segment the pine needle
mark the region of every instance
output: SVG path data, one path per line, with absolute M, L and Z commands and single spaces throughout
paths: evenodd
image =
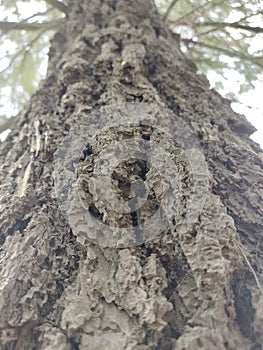
M 245 261 L 253 275 L 257 285 L 262 295 L 263 295 L 263 289 L 258 278 L 254 269 L 248 259 L 243 249 L 239 243 L 237 241 L 238 248 L 240 249 L 241 253 L 245 260 Z

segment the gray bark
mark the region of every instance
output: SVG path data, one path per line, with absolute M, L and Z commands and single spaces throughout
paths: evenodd
M 150 0 L 75 0 L 69 4 L 67 22 L 52 40 L 48 73 L 38 91 L 18 117 L 17 125 L 1 147 L 1 172 L 0 255 L 1 267 L 0 290 L 0 349 L 34 350 L 101 349 L 181 349 L 260 349 L 262 344 L 263 321 L 262 269 L 263 265 L 262 222 L 263 212 L 262 151 L 249 137 L 255 130 L 242 116 L 234 113 L 226 100 L 210 88 L 207 80 L 196 73 L 196 67 L 180 51 L 177 43 L 165 26 Z M 154 238 L 146 229 L 140 237 L 137 230 L 139 220 L 147 220 L 160 205 L 162 199 L 160 182 L 163 174 L 156 174 L 146 161 L 133 159 L 120 165 L 115 171 L 113 178 L 116 194 L 126 200 L 132 198 L 129 181 L 140 178 L 151 186 L 146 205 L 141 209 L 124 215 L 113 210 L 105 214 L 106 209 L 86 186 L 101 152 L 117 140 L 126 140 L 134 138 L 146 140 L 152 139 L 175 159 L 175 173 L 169 176 L 177 178 L 181 196 L 175 217 Z M 151 108 L 159 123 L 153 126 L 139 124 L 109 129 L 99 134 L 78 160 L 76 175 L 81 181 L 83 199 L 89 211 L 108 227 L 128 227 L 134 230 L 134 237 L 116 237 L 111 241 L 93 226 L 79 222 L 77 199 L 69 197 L 65 202 L 57 187 L 68 179 L 63 172 L 56 153 L 61 147 L 66 150 L 66 156 L 74 155 L 75 150 L 72 144 L 66 145 L 71 131 L 80 132 L 80 138 L 93 118 L 113 113 L 130 117 L 141 111 L 151 117 Z M 183 231 L 183 226 L 190 214 L 187 210 L 194 180 L 189 161 L 182 150 L 158 130 L 158 125 L 166 125 L 175 134 L 180 120 L 188 125 L 199 144 L 207 166 L 207 184 L 204 207 L 195 198 L 190 209 L 200 212 Z M 164 109 L 168 109 L 174 117 L 166 122 Z M 71 199 L 73 208 L 68 216 L 63 214 L 69 209 Z M 169 203 L 163 208 L 170 212 L 173 208 Z M 131 113 L 128 103 L 136 103 Z M 65 158 L 65 169 L 71 161 Z

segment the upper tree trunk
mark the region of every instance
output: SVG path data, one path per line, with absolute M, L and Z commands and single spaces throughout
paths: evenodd
M 235 114 L 224 99 L 209 89 L 206 79 L 197 75 L 195 65 L 186 59 L 171 35 L 165 27 L 150 0 L 72 0 L 69 7 L 69 17 L 64 26 L 53 38 L 47 78 L 19 116 L 16 126 L 9 137 L 1 146 L 1 172 L 0 257 L 1 261 L 0 298 L 0 349 L 28 350 L 33 349 L 57 350 L 78 349 L 146 349 L 261 349 L 263 329 L 263 300 L 260 282 L 263 264 L 262 151 L 248 137 L 254 130 L 243 117 Z M 180 224 L 186 215 L 184 206 L 191 193 L 192 175 L 184 159 L 177 158 L 181 195 L 177 216 L 159 235 L 136 246 L 103 246 L 89 237 L 96 231 L 77 233 L 71 224 L 75 217 L 67 219 L 60 211 L 54 184 L 55 153 L 72 127 L 101 107 L 124 102 L 145 103 L 151 103 L 152 109 L 168 107 L 175 116 L 174 125 L 167 123 L 169 128 L 176 128 L 179 120 L 184 120 L 199 140 L 209 171 L 205 206 L 187 232 L 181 233 Z M 90 173 L 102 150 L 117 138 L 125 140 L 134 136 L 143 140 L 155 139 L 159 146 L 169 149 L 165 135 L 148 126 L 137 125 L 101 133 L 79 161 L 78 176 L 82 176 L 88 165 Z M 113 179 L 123 197 L 130 196 L 129 176 L 139 177 L 155 184 L 148 199 L 149 208 L 158 208 L 158 182 L 164 174 L 154 175 L 154 165 L 149 169 L 146 161 L 133 159 L 115 171 Z M 94 198 L 87 197 L 89 208 L 107 223 L 122 224 L 121 220 L 133 227 L 138 220 L 138 213 L 121 216 L 109 211 L 104 220 Z M 142 215 L 150 216 L 150 209 L 146 206 Z M 127 115 L 133 120 L 127 104 Z

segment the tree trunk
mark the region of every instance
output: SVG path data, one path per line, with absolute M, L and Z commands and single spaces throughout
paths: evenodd
M 263 266 L 262 151 L 248 136 L 255 130 L 243 117 L 234 113 L 226 100 L 210 88 L 207 80 L 196 73 L 196 67 L 180 51 L 177 43 L 162 21 L 151 0 L 71 0 L 69 7 L 69 16 L 64 26 L 52 40 L 47 78 L 18 117 L 17 125 L 1 147 L 1 173 L 0 256 L 1 260 L 0 337 L 1 349 L 33 350 L 102 349 L 144 350 L 149 349 L 217 349 L 261 349 L 263 320 L 262 270 Z

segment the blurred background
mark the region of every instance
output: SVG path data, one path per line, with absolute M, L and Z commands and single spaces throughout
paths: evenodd
M 231 106 L 237 112 L 244 115 L 259 130 L 250 137 L 263 146 L 263 9 L 262 2 L 257 0 L 228 1 L 220 0 L 155 0 L 156 5 L 167 23 L 179 40 L 182 50 L 198 65 L 198 73 L 206 75 L 209 80 L 211 88 L 215 88 L 220 94 L 232 101 Z M 48 59 L 49 42 L 55 32 L 66 19 L 66 9 L 67 1 L 51 0 L 0 0 L 0 134 L 0 140 L 4 140 L 10 130 L 11 122 L 26 103 L 32 94 L 37 88 L 41 79 L 45 77 Z

